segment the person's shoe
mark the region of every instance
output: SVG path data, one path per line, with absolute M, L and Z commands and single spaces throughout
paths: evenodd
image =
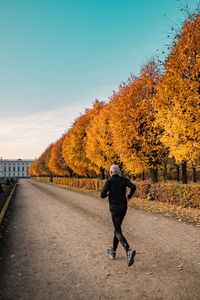
M 134 258 L 136 254 L 136 251 L 134 250 L 129 249 L 127 252 L 127 262 L 128 266 L 131 266 L 134 262 Z
M 107 255 L 108 255 L 110 259 L 114 260 L 116 256 L 116 252 L 114 251 L 112 247 L 108 249 L 107 250 Z

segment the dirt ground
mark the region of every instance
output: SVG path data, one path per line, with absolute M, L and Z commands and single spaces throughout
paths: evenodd
M 149 299 L 200 300 L 200 228 L 176 220 L 135 209 L 129 209 L 123 225 L 124 234 L 132 247 L 137 251 L 134 266 L 128 267 L 126 263 L 126 256 L 121 246 L 119 246 L 116 261 L 111 261 L 106 255 L 106 249 L 112 244 L 113 232 L 107 201 L 78 193 L 54 186 L 29 180 L 20 180 L 10 211 L 1 231 L 0 246 L 0 300 L 22 300 L 87 299 L 123 299 L 138 300 Z

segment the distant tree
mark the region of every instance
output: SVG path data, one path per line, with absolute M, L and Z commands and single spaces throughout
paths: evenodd
M 109 104 L 104 104 L 99 114 L 96 114 L 92 121 L 91 126 L 88 127 L 86 135 L 87 136 L 86 143 L 86 155 L 90 160 L 92 162 L 100 168 L 101 175 L 103 179 L 105 175 L 105 170 L 107 174 L 109 169 L 109 168 L 112 163 L 119 163 L 119 157 L 116 152 L 113 145 L 112 135 L 110 125 L 110 108 Z
M 63 136 L 54 143 L 51 149 L 51 154 L 48 165 L 52 173 L 59 176 L 70 176 L 71 172 L 70 168 L 69 168 L 65 162 L 63 157 L 62 156 L 62 146 L 64 138 L 64 136 Z
M 49 167 L 49 162 L 51 155 L 51 150 L 53 146 L 53 144 L 50 144 L 41 155 L 35 162 L 35 168 L 34 172 L 38 175 L 51 175 L 52 173 Z
M 100 172 L 98 166 L 89 159 L 86 155 L 86 151 L 87 131 L 91 125 L 95 116 L 99 113 L 103 106 L 103 103 L 96 100 L 93 105 L 91 109 L 85 110 L 85 113 L 78 117 L 73 124 L 70 130 L 66 134 L 64 138 L 62 149 L 62 155 L 65 160 L 66 164 L 77 174 L 81 176 L 94 176 Z
M 32 164 L 28 167 L 28 171 L 29 175 L 34 176 L 39 176 L 40 174 L 39 167 L 39 163 L 38 159 L 35 159 Z

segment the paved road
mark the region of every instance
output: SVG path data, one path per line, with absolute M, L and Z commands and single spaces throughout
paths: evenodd
M 199 228 L 168 218 L 133 209 L 129 210 L 123 226 L 125 234 L 129 242 L 137 251 L 135 263 L 132 267 L 127 267 L 125 255 L 120 245 L 116 261 L 111 261 L 105 256 L 106 249 L 112 242 L 112 228 L 106 201 L 70 191 L 62 188 L 28 180 L 20 180 L 7 224 L 3 231 L 0 241 L 0 299 L 21 300 L 88 299 L 131 299 L 149 299 L 200 300 L 200 232 Z

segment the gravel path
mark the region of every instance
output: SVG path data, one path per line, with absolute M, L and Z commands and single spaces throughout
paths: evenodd
M 149 299 L 200 300 L 200 228 L 168 218 L 134 209 L 129 210 L 123 225 L 124 233 L 132 247 L 136 249 L 137 253 L 134 266 L 127 267 L 125 254 L 121 246 L 119 247 L 116 261 L 110 261 L 105 254 L 107 247 L 111 245 L 113 235 L 111 223 L 106 200 L 99 199 L 54 186 L 29 180 L 20 180 L 9 216 L 0 240 L 0 299 L 7 300 L 34 300 L 91 299 L 123 299 L 138 300 Z

